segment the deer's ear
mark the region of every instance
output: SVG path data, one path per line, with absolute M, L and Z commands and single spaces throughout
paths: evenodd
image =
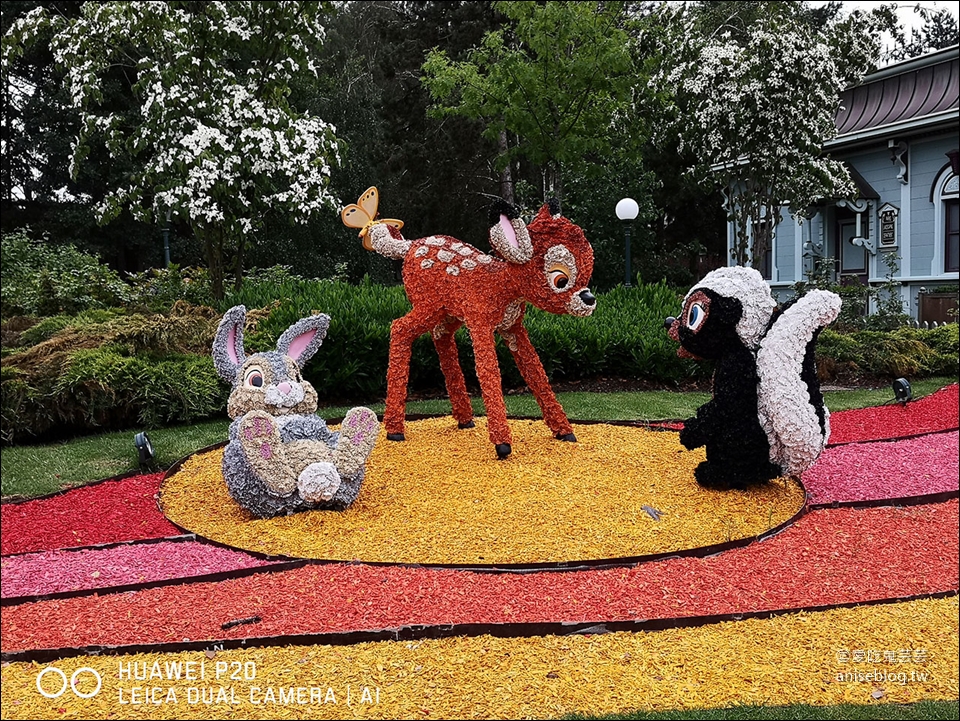
M 491 225 L 489 237 L 492 248 L 507 261 L 512 263 L 521 264 L 528 262 L 533 256 L 533 246 L 526 225 L 523 221 L 514 207 L 502 200 L 491 209 L 490 218 Z

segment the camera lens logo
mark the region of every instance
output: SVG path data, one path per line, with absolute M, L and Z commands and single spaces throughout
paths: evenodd
M 36 681 L 37 691 L 46 698 L 57 698 L 63 695 L 69 687 L 77 697 L 85 699 L 90 698 L 98 694 L 102 686 L 102 679 L 98 671 L 90 667 L 82 667 L 75 670 L 68 681 L 66 674 L 59 668 L 51 666 L 39 671 Z M 90 674 L 96 679 L 96 686 L 92 692 L 82 692 L 78 689 L 77 680 L 85 672 Z M 45 689 L 42 680 L 46 674 L 52 674 L 60 678 L 60 687 L 58 691 L 52 692 Z

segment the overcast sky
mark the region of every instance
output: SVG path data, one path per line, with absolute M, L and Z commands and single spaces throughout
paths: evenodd
M 956 1 L 932 0 L 892 1 L 885 2 L 881 0 L 875 1 L 852 0 L 842 2 L 845 11 L 849 11 L 857 8 L 868 9 L 882 5 L 897 5 L 897 13 L 901 23 L 905 27 L 907 39 L 910 40 L 910 29 L 914 27 L 920 27 L 923 23 L 922 19 L 915 9 L 918 5 L 935 10 L 946 8 L 953 16 L 957 18 L 959 5 Z M 814 1 L 810 3 L 815 6 L 826 4 L 825 2 Z

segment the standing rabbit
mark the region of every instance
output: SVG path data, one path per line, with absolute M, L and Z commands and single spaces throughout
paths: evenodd
M 322 344 L 331 319 L 323 313 L 299 320 L 280 336 L 276 350 L 245 356 L 243 337 L 246 308 L 238 305 L 226 312 L 217 329 L 213 347 L 213 360 L 219 376 L 233 385 L 228 402 L 228 415 L 233 419 L 223 460 L 223 472 L 230 495 L 252 514 L 264 518 L 317 508 L 343 511 L 357 498 L 364 476 L 365 463 L 379 434 L 379 422 L 374 412 L 362 406 L 349 410 L 339 433 L 331 432 L 316 413 L 318 400 L 314 387 L 302 378 L 301 370 Z

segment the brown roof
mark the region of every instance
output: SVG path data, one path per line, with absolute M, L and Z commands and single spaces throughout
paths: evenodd
M 841 96 L 841 108 L 836 115 L 836 126 L 840 136 L 894 124 L 912 121 L 960 107 L 960 59 L 955 45 L 946 52 L 942 51 L 923 58 L 916 58 L 882 70 L 866 78 L 863 84 L 845 90 Z

